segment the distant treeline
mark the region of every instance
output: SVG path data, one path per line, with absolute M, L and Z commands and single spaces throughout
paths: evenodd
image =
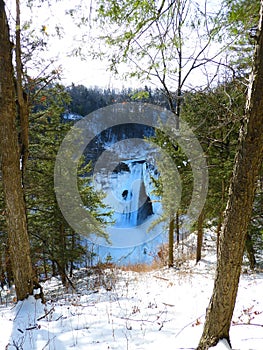
M 124 88 L 120 91 L 112 89 L 101 89 L 97 87 L 92 88 L 88 88 L 82 85 L 72 85 L 66 89 L 72 99 L 67 109 L 67 114 L 72 114 L 77 115 L 84 116 L 100 108 L 102 108 L 111 104 L 125 102 L 130 102 L 138 100 L 145 102 L 159 105 L 164 107 L 169 108 L 166 96 L 160 89 L 152 89 L 146 85 L 144 88 L 135 90 L 130 88 Z

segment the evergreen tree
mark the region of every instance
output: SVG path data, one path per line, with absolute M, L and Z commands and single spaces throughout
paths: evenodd
M 234 156 L 236 151 L 238 135 L 238 131 L 243 118 L 243 112 L 245 100 L 245 88 L 240 79 L 223 83 L 212 89 L 207 89 L 193 93 L 186 93 L 184 97 L 184 107 L 182 112 L 182 116 L 189 124 L 193 129 L 200 142 L 207 157 L 209 172 L 209 189 L 204 214 L 206 219 L 218 225 L 218 232 L 221 225 L 223 211 L 225 207 L 229 183 L 233 165 Z
M 54 167 L 59 146 L 72 124 L 64 119 L 63 115 L 70 101 L 69 96 L 64 87 L 58 84 L 54 84 L 46 87 L 42 80 L 37 87 L 34 101 L 35 105 L 30 120 L 30 154 L 28 162 L 26 177 L 26 192 L 29 230 L 31 237 L 32 252 L 35 268 L 46 277 L 50 274 L 60 274 L 64 285 L 68 283 L 67 273 L 72 270 L 75 264 L 79 265 L 83 260 L 86 253 L 84 248 L 83 239 L 75 232 L 70 227 L 63 217 L 57 203 L 54 188 Z M 88 212 L 98 219 L 104 224 L 106 216 L 111 214 L 105 210 L 104 216 L 100 215 L 103 207 L 102 196 L 93 189 L 87 176 L 88 172 L 88 166 L 79 165 L 79 190 L 83 197 L 83 202 L 87 207 Z

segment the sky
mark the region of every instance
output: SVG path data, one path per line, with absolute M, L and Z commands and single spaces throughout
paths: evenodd
M 87 5 L 84 13 L 87 19 L 87 25 L 80 27 L 76 27 L 76 15 L 74 20 L 70 15 L 65 13 L 76 7 L 81 1 L 72 1 L 68 0 L 58 1 L 50 1 L 50 7 L 48 1 L 44 1 L 41 6 L 37 6 L 37 1 L 33 1 L 34 6 L 31 10 L 24 4 L 29 0 L 21 0 L 21 19 L 22 23 L 31 19 L 30 29 L 34 30 L 34 34 L 47 42 L 47 49 L 40 54 L 39 58 L 43 59 L 43 65 L 49 64 L 50 60 L 55 61 L 50 66 L 51 69 L 62 67 L 62 83 L 67 86 L 74 82 L 75 85 L 82 84 L 89 87 L 116 88 L 129 87 L 136 88 L 145 86 L 145 84 L 135 79 L 135 78 L 125 81 L 120 77 L 117 78 L 113 73 L 108 70 L 108 62 L 97 59 L 93 60 L 87 54 L 84 61 L 79 58 L 71 53 L 77 48 L 80 48 L 83 53 L 88 53 L 92 40 L 90 38 L 101 34 L 96 28 L 94 24 L 90 28 L 90 13 L 95 13 L 96 0 L 88 0 L 81 2 Z M 12 13 L 13 19 L 15 15 L 14 0 L 6 0 L 7 13 Z M 201 71 L 191 73 L 192 79 L 191 85 L 200 84 Z M 39 68 L 31 67 L 30 74 L 35 75 L 39 75 Z M 59 27 L 63 38 L 59 39 L 56 33 L 56 27 Z M 124 72 L 128 68 L 124 66 L 119 70 Z M 46 29 L 45 33 L 42 30 L 44 25 Z M 14 29 L 14 22 L 10 22 Z M 191 39 L 187 45 L 191 45 Z M 100 45 L 97 41 L 94 45 Z M 81 40 L 85 37 L 85 41 Z M 220 1 L 215 2 L 220 4 Z
M 48 43 L 47 48 L 42 54 L 42 58 L 48 63 L 52 60 L 55 62 L 51 65 L 52 70 L 62 66 L 62 81 L 64 85 L 71 85 L 72 81 L 76 85 L 81 84 L 92 87 L 98 86 L 104 88 L 116 88 L 120 89 L 127 84 L 132 87 L 138 87 L 138 82 L 133 79 L 127 83 L 112 74 L 107 67 L 107 62 L 98 59 L 94 60 L 90 57 L 86 56 L 84 60 L 79 57 L 73 55 L 72 52 L 78 45 L 83 51 L 88 52 L 89 41 L 88 37 L 90 33 L 89 25 L 81 28 L 77 27 L 70 15 L 66 15 L 65 12 L 75 7 L 78 2 L 73 2 L 68 0 L 58 1 L 52 1 L 49 7 L 46 1 L 39 7 L 35 6 L 31 9 L 24 5 L 28 0 L 21 0 L 21 22 L 24 23 L 30 19 L 32 21 L 31 28 L 34 29 L 36 35 L 43 39 Z M 7 15 L 15 18 L 15 0 L 6 0 Z M 56 25 L 60 28 L 63 36 L 60 40 L 56 33 Z M 38 75 L 38 71 L 32 67 L 31 71 L 33 75 Z M 90 1 L 86 1 L 87 5 L 87 17 L 89 11 Z M 80 41 L 83 35 L 87 39 L 86 43 Z M 9 21 L 11 28 L 15 26 L 13 21 Z M 46 33 L 41 32 L 44 25 L 46 28 Z

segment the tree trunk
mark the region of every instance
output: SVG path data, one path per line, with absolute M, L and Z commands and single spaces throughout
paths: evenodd
M 67 260 L 65 254 L 67 248 L 66 245 L 65 228 L 63 223 L 61 223 L 60 226 L 59 230 L 60 242 L 60 246 L 58 260 L 59 261 L 58 268 L 60 276 L 61 276 L 62 284 L 66 287 L 68 286 L 67 273 Z
M 43 250 L 42 258 L 43 256 L 43 267 L 45 279 L 46 281 L 48 278 L 48 265 L 45 252 Z
M 16 87 L 18 110 L 18 114 L 20 122 L 20 127 L 21 149 L 22 173 L 22 183 L 23 183 L 28 156 L 29 150 L 28 152 L 29 144 L 29 112 L 27 95 L 25 93 L 23 89 L 22 79 L 23 73 L 21 54 L 21 34 L 20 11 L 20 0 L 16 0 L 16 43 L 15 47 L 16 59 Z
M 11 263 L 10 258 L 10 256 L 9 249 L 8 242 L 5 247 L 5 267 L 6 275 L 9 289 L 11 287 L 13 279 L 13 275 Z
M 168 267 L 170 268 L 174 266 L 174 255 L 173 257 L 174 249 L 174 235 L 175 221 L 174 217 L 172 217 L 170 218 L 169 227 L 169 246 L 168 263 Z
M 196 263 L 198 263 L 201 259 L 202 254 L 203 236 L 203 231 L 204 215 L 204 211 L 203 209 L 199 216 L 197 226 L 197 241 L 196 258 Z
M 72 231 L 71 242 L 71 247 L 72 255 L 74 251 L 76 246 L 76 242 L 75 237 L 76 239 L 75 234 L 75 232 Z M 70 260 L 70 273 L 69 275 L 71 279 L 73 275 L 74 265 L 74 258 L 73 258 L 71 259 Z
M 9 39 L 9 29 L 3 0 L 0 0 L 0 91 L 0 149 L 2 164 L 2 174 L 3 188 L 6 206 L 6 216 L 10 256 L 17 296 L 17 300 L 24 300 L 29 294 L 33 294 L 33 274 L 30 256 L 30 248 L 27 230 L 27 225 L 25 205 L 22 186 L 22 179 L 20 167 L 20 156 L 17 131 L 16 128 L 16 115 L 15 92 L 13 68 L 12 64 L 11 45 Z
M 234 169 L 229 191 L 229 195 L 228 202 L 225 213 L 225 217 L 220 237 L 217 268 L 213 293 L 207 310 L 206 319 L 202 336 L 197 350 L 203 350 L 217 344 L 220 339 L 225 338 L 230 342 L 229 331 L 236 299 L 248 225 L 252 210 L 256 182 L 263 156 L 263 100 L 262 96 L 263 86 L 263 38 L 262 23 L 263 1 L 261 0 L 260 20 L 257 40 L 250 88 L 247 99 L 246 114 L 246 123 L 240 134 L 240 146 L 236 156 Z
M 177 209 L 176 216 L 176 238 L 177 246 L 179 246 L 180 240 L 180 229 L 179 216 L 179 212 Z

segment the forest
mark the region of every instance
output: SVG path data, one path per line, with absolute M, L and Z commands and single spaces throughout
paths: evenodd
M 262 1 L 223 1 L 211 10 L 207 1 L 200 5 L 185 1 L 97 1 L 96 5 L 86 2 L 74 8 L 66 7 L 65 14 L 74 22 L 76 33 L 82 33 L 82 44 L 69 54 L 80 59 L 91 54 L 94 60 L 107 59 L 111 73 L 123 79 L 123 88 L 91 86 L 74 82 L 68 85 L 63 83 L 61 68 L 55 69 L 54 62 L 45 57 L 51 37 L 63 40 L 63 28 L 56 22 L 52 36 L 44 23 L 36 35 L 33 20 L 22 22 L 23 11 L 34 11 L 34 5 L 41 11 L 41 2 L 51 7 L 50 1 L 33 2 L 16 0 L 14 16 L 6 3 L 0 0 L 0 266 L 0 305 L 7 314 L 14 303 L 17 314 L 10 325 L 13 330 L 10 338 L 0 345 L 8 349 L 66 349 L 70 347 L 95 349 L 95 344 L 108 344 L 108 349 L 157 349 L 162 340 L 156 334 L 166 329 L 171 339 L 177 339 L 188 323 L 188 332 L 181 341 L 186 348 L 186 339 L 191 336 L 191 329 L 203 325 L 190 347 L 203 350 L 214 347 L 229 349 L 238 336 L 231 334 L 233 326 L 249 325 L 263 327 L 258 288 L 253 300 L 236 320 L 235 305 L 240 306 L 238 286 L 243 294 L 246 278 L 260 288 L 263 265 L 263 129 L 262 116 L 263 60 Z M 129 176 L 119 193 L 123 207 L 136 196 L 138 202 L 145 196 L 143 207 L 137 209 L 136 229 L 143 230 L 141 224 L 155 213 L 156 202 L 160 203 L 161 213 L 148 230 L 162 223 L 162 238 L 151 250 L 144 245 L 133 253 L 137 256 L 136 263 L 118 263 L 114 257 L 114 249 L 105 255 L 99 255 L 101 238 L 110 246 L 109 227 L 119 223 L 105 185 L 98 190 L 92 177 L 97 161 L 116 144 L 126 139 L 140 139 L 161 151 L 162 156 L 149 163 L 140 149 L 130 150 L 130 159 L 116 147 L 119 159 L 112 173 L 116 186 L 130 174 L 139 174 L 140 186 L 130 185 Z M 56 335 L 50 341 L 50 334 L 41 334 L 41 344 L 36 342 L 37 336 L 30 333 L 46 326 L 38 322 L 53 322 L 75 316 L 77 310 L 66 316 L 62 305 L 69 308 L 93 305 L 102 319 L 101 326 L 105 328 L 105 342 L 89 333 L 89 342 L 79 335 L 64 342 Z M 200 289 L 204 282 L 205 296 L 201 303 L 204 314 L 199 318 L 200 309 L 196 310 L 193 322 L 187 319 L 175 330 L 163 314 L 176 319 L 176 314 L 166 311 L 176 305 L 176 299 L 166 292 L 163 283 L 172 288 L 182 279 L 182 293 L 186 293 L 188 281 L 193 276 L 191 283 Z M 26 300 L 29 308 L 38 305 L 38 310 L 26 326 L 14 323 Z M 94 139 L 78 158 L 74 143 L 81 145 L 94 131 Z M 143 288 L 151 290 L 151 284 L 155 286 L 157 294 L 150 294 L 154 300 L 144 306 Z M 58 190 L 59 179 L 71 179 L 73 171 L 76 177 L 68 186 Z M 82 234 L 79 213 L 88 214 L 89 222 L 84 221 L 87 233 Z M 72 149 L 61 154 L 65 140 L 71 141 Z M 85 36 L 89 32 L 90 52 L 84 52 Z M 126 117 L 126 129 L 120 129 L 119 114 Z M 150 341 L 145 334 L 151 332 L 148 323 L 157 328 Z M 127 79 L 140 81 L 139 87 L 129 87 Z M 144 120 L 143 111 L 148 111 L 145 125 L 128 118 Z M 197 279 L 199 267 L 201 278 L 209 274 L 209 283 Z M 100 125 L 100 116 L 106 117 L 107 129 Z M 66 321 L 60 328 L 55 324 L 57 334 L 67 328 Z M 130 256 L 135 245 L 119 254 Z M 103 318 L 100 308 L 105 301 L 107 313 Z M 84 125 L 89 130 L 83 134 L 76 125 Z M 71 194 L 71 186 L 78 189 L 77 197 Z M 166 125 L 161 125 L 160 118 L 169 118 Z M 52 294 L 58 284 L 59 297 Z M 128 304 L 120 306 L 124 294 Z M 81 319 L 81 330 L 89 329 Z M 93 29 L 93 21 L 103 34 Z M 137 287 L 142 296 L 132 294 Z M 117 326 L 118 317 L 126 322 Z M 96 317 L 82 312 L 81 317 Z M 74 325 L 71 330 L 72 335 L 79 327 Z M 136 344 L 136 333 L 142 343 Z M 141 330 L 134 325 L 141 321 Z M 77 138 L 70 139 L 74 130 Z M 65 206 L 72 219 L 65 214 Z M 125 315 L 119 311 L 126 308 Z M 131 303 L 131 312 L 126 310 Z M 24 316 L 29 318 L 27 309 Z

